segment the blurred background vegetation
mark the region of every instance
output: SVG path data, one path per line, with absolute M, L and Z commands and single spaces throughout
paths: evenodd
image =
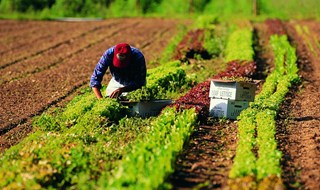
M 202 14 L 209 14 L 221 17 L 231 17 L 235 15 L 239 17 L 263 18 L 268 17 L 285 19 L 294 18 L 319 18 L 320 14 L 320 0 L 0 0 L 0 18 L 21 19 L 52 19 L 68 17 L 104 18 L 127 17 L 160 17 L 183 18 L 195 16 Z

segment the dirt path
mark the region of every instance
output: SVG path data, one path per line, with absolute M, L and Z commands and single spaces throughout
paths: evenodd
M 126 27 L 131 27 L 134 23 L 130 23 L 124 24 L 119 27 L 119 24 L 110 21 L 101 26 L 98 26 L 92 29 L 89 26 L 90 31 L 85 31 L 79 36 L 74 37 L 70 36 L 65 36 L 66 40 L 62 43 L 59 43 L 50 48 L 47 49 L 40 53 L 33 56 L 30 56 L 25 59 L 18 61 L 14 64 L 8 66 L 0 70 L 0 74 L 2 77 L 0 84 L 23 78 L 29 75 L 37 73 L 60 64 L 74 56 L 84 53 L 83 51 L 99 43 L 103 42 L 105 38 L 110 38 L 113 34 Z M 54 37 L 49 41 L 56 41 Z M 108 30 L 108 32 L 105 31 Z
M 52 22 L 48 23 L 39 21 L 38 25 L 31 26 L 29 30 L 24 32 L 20 32 L 15 35 L 10 31 L 0 39 L 0 55 L 6 57 L 13 53 L 20 53 L 21 51 L 25 51 L 26 48 L 30 48 L 34 46 L 40 49 L 41 44 L 49 42 L 51 38 L 59 36 L 65 33 L 69 33 L 69 36 L 76 35 L 80 32 L 88 30 L 98 26 L 97 24 L 89 23 L 88 24 L 78 23 L 70 24 L 58 22 Z M 76 28 L 80 29 L 71 33 L 68 32 L 72 30 Z M 52 41 L 52 43 L 57 43 L 60 41 Z M 102 22 L 99 23 L 103 24 Z
M 318 43 L 320 39 L 318 34 L 320 27 L 320 23 L 304 21 L 300 21 L 298 22 L 292 22 L 287 24 L 287 31 L 297 49 L 299 58 L 298 62 L 301 69 L 300 74 L 302 78 L 302 84 L 294 89 L 291 94 L 287 99 L 282 109 L 280 116 L 279 124 L 281 127 L 278 132 L 277 137 L 280 143 L 280 148 L 283 152 L 283 179 L 289 189 L 309 189 L 311 190 L 320 189 L 320 104 L 320 58 L 316 55 L 320 55 L 320 49 L 313 45 L 313 51 L 307 42 L 309 40 L 314 40 L 313 36 L 316 36 Z M 309 26 L 310 34 L 306 36 L 299 34 L 295 29 L 296 24 L 303 26 Z
M 236 144 L 236 136 L 237 132 L 236 127 L 236 123 L 228 121 L 221 124 L 217 120 L 213 122 L 209 122 L 198 127 L 193 134 L 187 148 L 182 153 L 177 160 L 175 171 L 170 177 L 169 182 L 176 189 L 192 189 L 196 188 L 211 189 L 222 189 L 227 186 L 228 175 L 232 165 L 232 159 L 235 154 Z
M 89 23 L 70 23 L 68 26 L 67 23 L 62 23 L 60 24 L 56 22 L 51 23 L 39 22 L 39 25 L 34 26 L 34 31 L 25 35 L 23 35 L 23 31 L 19 36 L 10 36 L 10 33 L 4 37 L 7 37 L 4 39 L 6 48 L 0 47 L 0 54 L 2 58 L 0 61 L 0 68 L 4 68 L 35 56 L 38 55 L 67 43 L 75 39 L 83 37 L 86 34 L 94 31 L 102 27 L 107 27 L 112 26 L 112 21 L 107 21 L 103 22 L 98 22 L 97 24 Z
M 30 131 L 30 118 L 35 115 L 39 114 L 50 106 L 55 104 L 66 98 L 83 86 L 87 85 L 94 68 L 104 51 L 111 46 L 121 42 L 126 42 L 142 50 L 146 57 L 147 62 L 152 60 L 159 56 L 169 41 L 176 30 L 176 26 L 186 21 L 182 20 L 157 19 L 117 19 L 111 23 L 117 23 L 116 27 L 112 27 L 109 20 L 102 21 L 106 23 L 97 22 L 98 26 L 107 25 L 107 27 L 101 28 L 98 33 L 86 39 L 90 34 L 80 36 L 72 40 L 73 36 L 68 34 L 76 30 L 78 34 L 86 33 L 92 28 L 74 28 L 69 32 L 64 31 L 64 36 L 50 37 L 45 43 L 51 44 L 64 39 L 64 42 L 60 46 L 55 45 L 36 56 L 29 56 L 10 65 L 11 71 L 5 71 L 15 73 L 16 71 L 29 72 L 13 80 L 8 79 L 0 85 L 1 89 L 0 94 L 0 151 L 10 146 L 16 142 L 14 141 L 8 143 L 8 140 L 17 139 L 14 135 L 18 132 L 17 136 L 22 137 L 25 135 L 23 131 L 8 132 L 16 127 Z M 37 44 L 27 52 L 30 54 L 38 50 Z M 80 46 L 78 42 L 82 39 L 88 43 Z M 107 82 L 110 76 L 106 75 L 103 82 Z M 8 54 L 8 59 L 16 60 L 16 56 L 10 57 Z M 45 66 L 37 70 L 40 67 L 42 62 Z M 50 54 L 50 52 L 55 53 L 56 50 L 58 54 Z M 54 35 L 57 32 L 52 29 Z M 94 25 L 90 21 L 90 26 Z M 2 73 L 5 68 L 1 68 Z M 58 53 L 63 51 L 65 54 Z M 61 56 L 58 58 L 54 55 Z M 68 54 L 70 49 L 72 52 Z

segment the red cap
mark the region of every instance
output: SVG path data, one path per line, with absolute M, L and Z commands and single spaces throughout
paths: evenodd
M 131 59 L 131 49 L 130 45 L 129 45 L 125 43 L 121 43 L 117 45 L 116 45 L 114 49 L 113 65 L 118 68 L 122 68 L 127 67 Z

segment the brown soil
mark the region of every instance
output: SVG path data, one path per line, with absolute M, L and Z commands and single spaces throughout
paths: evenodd
M 282 111 L 279 117 L 279 128 L 277 136 L 279 143 L 280 150 L 283 152 L 283 179 L 289 189 L 309 189 L 311 190 L 320 189 L 320 102 L 320 58 L 316 55 L 320 55 L 320 51 L 319 47 L 313 46 L 314 52 L 310 49 L 306 41 L 311 37 L 312 42 L 315 43 L 313 36 L 316 36 L 315 40 L 320 41 L 319 35 L 320 23 L 312 21 L 300 21 L 287 23 L 287 29 L 288 33 L 291 38 L 293 43 L 296 47 L 299 58 L 298 62 L 301 69 L 300 74 L 302 78 L 302 82 L 300 86 L 296 86 L 291 92 L 283 106 Z M 294 29 L 294 24 L 305 25 L 310 29 L 310 35 L 304 37 L 298 34 Z
M 236 145 L 237 139 L 236 140 L 237 132 L 236 127 L 236 122 L 226 121 L 222 121 L 220 124 L 218 120 L 210 121 L 211 117 L 205 124 L 201 124 L 195 131 L 191 137 L 189 143 L 177 160 L 175 171 L 170 177 L 168 182 L 173 186 L 173 189 L 194 189 L 198 188 L 203 189 L 222 189 L 227 186 L 228 178 L 228 173 L 232 165 L 232 160 L 235 154 Z
M 7 38 L 11 39 L 10 32 L 21 25 L 21 28 L 25 28 L 24 25 L 28 25 L 48 34 L 46 38 L 42 38 L 40 34 L 40 40 L 31 40 L 27 38 L 23 38 L 18 43 L 28 48 L 17 48 L 13 47 L 9 52 L 2 56 L 0 70 L 1 74 L 0 85 L 0 152 L 16 143 L 30 132 L 32 128 L 30 125 L 32 117 L 41 113 L 49 107 L 73 96 L 77 91 L 84 86 L 88 86 L 89 80 L 95 66 L 105 50 L 117 43 L 126 42 L 142 50 L 146 57 L 147 62 L 158 58 L 176 30 L 176 25 L 190 23 L 189 21 L 181 20 L 159 19 L 118 19 L 93 22 L 47 22 L 39 21 L 35 22 L 13 21 L 0 21 L 1 29 L 3 24 L 7 35 L 1 35 L 1 39 Z M 110 76 L 106 75 L 103 82 L 106 84 Z M 44 26 L 50 30 L 42 31 Z M 12 24 L 13 29 L 7 25 Z
M 204 29 L 193 29 L 195 30 L 190 30 L 184 37 L 177 46 L 176 50 L 173 55 L 173 59 L 180 60 L 184 62 L 188 62 L 188 58 L 189 59 L 195 58 L 196 55 L 200 55 L 203 59 L 208 59 L 210 58 L 208 53 L 203 46 L 204 38 Z

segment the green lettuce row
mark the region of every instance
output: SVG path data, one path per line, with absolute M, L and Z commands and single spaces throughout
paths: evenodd
M 252 150 L 255 145 L 255 109 L 248 109 L 244 110 L 240 116 L 243 118 L 249 118 L 247 119 L 240 119 L 238 126 L 238 139 L 239 139 L 233 166 L 229 174 L 229 178 L 235 178 L 241 176 L 254 175 L 256 172 L 256 160 L 255 156 L 252 151 Z M 254 52 L 252 46 L 252 33 L 251 29 L 238 29 L 231 33 L 227 42 L 226 51 L 226 61 L 228 62 L 234 60 L 253 60 Z
M 187 78 L 185 70 L 181 66 L 180 61 L 173 61 L 162 65 L 153 69 L 149 69 L 147 75 L 147 82 L 146 86 L 136 90 L 127 94 L 126 98 L 130 101 L 143 101 L 155 99 L 166 99 L 168 93 L 176 91 L 180 89 L 184 86 L 191 84 L 191 79 Z
M 46 131 L 56 131 L 63 130 L 78 123 L 82 116 L 87 112 L 91 110 L 97 101 L 97 99 L 93 93 L 91 92 L 87 92 L 85 93 L 77 96 L 70 102 L 68 104 L 65 109 L 58 108 L 51 113 L 44 113 L 40 116 L 39 117 L 35 117 L 34 120 L 33 125 L 39 127 L 41 130 Z
M 255 156 L 252 151 L 255 145 L 255 125 L 256 127 L 255 118 L 256 109 L 247 109 L 242 112 L 240 116 L 242 118 L 249 118 L 247 119 L 240 119 L 238 126 L 238 139 L 239 139 L 233 166 L 229 174 L 229 178 L 236 178 L 240 176 L 254 175 L 256 172 L 256 160 Z M 253 60 L 254 52 L 252 46 L 253 43 L 252 38 L 252 30 L 248 28 L 243 29 L 237 29 L 231 33 L 227 42 L 226 51 L 226 61 L 228 62 L 234 60 L 245 60 L 249 61 Z
M 106 189 L 121 189 L 125 188 L 130 189 L 157 189 L 164 181 L 166 176 L 173 172 L 173 166 L 172 164 L 176 156 L 183 148 L 183 144 L 189 137 L 197 120 L 197 116 L 194 109 L 187 110 L 177 113 L 174 108 L 166 108 L 162 113 L 151 125 L 151 129 L 148 135 L 144 138 L 136 141 L 132 146 L 130 153 L 127 155 L 118 163 L 119 167 L 113 171 L 113 174 L 110 178 L 102 175 L 99 180 L 99 188 Z
M 289 91 L 289 89 L 291 86 L 290 80 L 285 80 L 289 77 L 284 76 L 279 82 L 277 86 L 277 90 L 260 104 L 259 108 L 262 109 L 268 109 L 278 111 L 282 102 L 285 100 L 285 96 Z
M 275 175 L 280 177 L 281 173 L 280 162 L 281 156 L 281 152 L 277 150 L 277 143 L 274 137 L 276 130 L 275 118 L 280 105 L 284 100 L 287 93 L 292 84 L 299 81 L 298 70 L 296 63 L 297 57 L 296 59 L 295 50 L 289 43 L 286 36 L 272 36 L 270 42 L 272 45 L 275 56 L 275 69 L 267 78 L 260 93 L 256 96 L 255 101 L 251 103 L 248 109 L 243 111 L 238 118 L 238 134 L 239 140 L 233 167 L 228 175 L 232 179 L 254 174 L 259 181 L 271 175 Z M 252 151 L 256 145 L 258 149 L 258 159 L 256 159 L 252 152 Z M 255 140 L 254 136 L 257 130 L 257 136 Z M 249 162 L 253 164 L 248 165 Z
M 276 89 L 276 88 L 278 81 L 278 76 L 275 72 L 271 72 L 273 73 L 269 74 L 265 81 L 263 85 L 262 90 L 259 94 L 255 96 L 255 99 L 251 106 L 253 107 L 256 104 L 260 104 L 266 99 L 272 95 Z
M 122 117 L 123 109 L 122 105 L 111 99 L 104 99 L 92 105 L 92 109 L 79 118 L 77 124 L 69 128 L 59 131 L 46 131 L 39 130 L 22 141 L 22 142 L 6 151 L 4 155 L 0 158 L 1 162 L 0 167 L 0 188 L 15 188 L 37 189 L 43 187 L 63 188 L 67 186 L 71 186 L 85 180 L 89 180 L 96 177 L 99 173 L 101 169 L 99 161 L 105 162 L 108 155 L 104 149 L 106 144 L 103 125 L 107 123 L 110 119 L 118 120 Z M 120 142 L 118 138 L 116 142 Z
M 208 52 L 211 57 L 222 57 L 224 52 L 225 46 L 226 48 L 227 37 L 230 32 L 224 24 L 226 23 L 219 23 L 219 18 L 215 15 L 202 15 L 197 17 L 196 21 L 194 23 L 194 28 L 203 29 L 205 30 L 203 46 L 206 51 Z
M 253 41 L 252 33 L 252 29 L 246 28 L 244 29 L 238 29 L 231 33 L 227 42 L 226 49 L 226 62 L 229 62 L 235 60 L 245 60 L 249 61 L 253 60 L 254 52 L 252 47 Z
M 297 60 L 296 52 L 295 48 L 291 46 L 288 40 L 286 35 L 278 36 L 279 35 L 274 35 L 270 37 L 270 42 L 273 48 L 273 51 L 275 55 L 275 64 L 277 64 L 276 71 L 278 72 L 279 76 L 288 75 L 292 83 L 295 82 L 299 82 L 298 69 L 296 62 Z
M 238 130 L 238 142 L 236 152 L 236 156 L 235 156 L 232 168 L 230 171 L 229 176 L 231 178 L 235 178 L 243 176 L 254 175 L 256 174 L 256 160 L 255 156 L 252 151 L 255 145 L 255 133 L 256 123 L 255 118 L 256 112 L 257 110 L 249 108 L 243 111 L 242 111 L 240 117 L 239 115 Z
M 281 151 L 277 150 L 277 143 L 275 139 L 276 129 L 276 124 L 275 119 L 276 115 L 276 111 L 266 109 L 256 114 L 257 130 L 257 144 L 259 148 L 258 153 L 259 157 L 257 160 L 257 180 L 261 180 L 271 175 L 275 175 L 281 178 L 281 171 L 280 162 L 282 155 Z
M 295 48 L 292 47 L 288 41 L 285 35 L 280 36 L 274 35 L 270 37 L 270 42 L 272 46 L 275 57 L 275 68 L 273 72 L 267 77 L 266 81 L 263 86 L 263 90 L 255 97 L 255 101 L 249 106 L 254 107 L 261 109 L 267 109 L 278 110 L 280 105 L 284 100 L 285 95 L 289 90 L 291 84 L 296 83 L 300 81 L 298 74 L 298 68 L 296 64 L 297 58 L 295 52 Z

